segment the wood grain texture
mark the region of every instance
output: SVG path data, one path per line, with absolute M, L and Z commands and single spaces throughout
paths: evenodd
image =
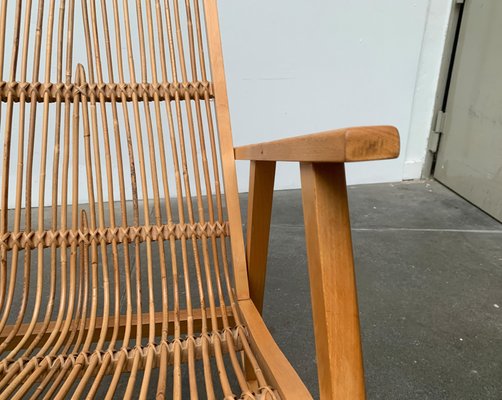
M 262 313 L 266 274 L 272 205 L 276 163 L 268 161 L 251 161 L 248 203 L 247 228 L 247 243 L 246 250 L 248 266 L 248 276 L 250 288 L 250 296 L 259 312 Z
M 266 378 L 270 380 L 281 396 L 282 399 L 291 400 L 307 400 L 313 398 L 296 372 L 277 345 L 268 330 L 260 314 L 251 300 L 240 300 L 239 304 L 241 312 L 249 333 L 251 344 L 254 350 L 253 354 L 262 367 L 262 372 Z
M 321 399 L 347 399 L 356 400 L 365 398 L 364 376 L 355 278 L 345 177 L 344 164 L 323 164 L 301 163 L 302 192 L 310 283 L 319 380 Z
M 239 199 L 235 164 L 233 156 L 233 145 L 228 100 L 221 42 L 217 5 L 215 0 L 204 0 L 204 5 L 210 60 L 210 65 L 215 99 L 216 121 L 219 133 L 220 146 L 225 193 L 227 204 L 227 210 L 232 234 L 231 247 L 236 289 L 238 299 L 249 298 L 249 287 L 247 279 L 247 269 Z
M 0 140 L 3 144 L 2 173 L 0 177 L 0 233 L 5 242 L 0 249 L 0 399 L 49 398 L 115 398 L 119 386 L 122 398 L 215 398 L 220 392 L 223 397 L 274 399 L 277 393 L 261 373 L 238 308 L 237 298 L 249 299 L 249 286 L 216 5 L 216 0 L 177 1 L 145 0 L 52 0 L 48 1 L 2 0 L 0 8 Z M 256 382 L 248 383 L 242 361 L 244 354 Z M 74 24 L 83 28 L 79 49 L 74 46 Z M 76 48 L 79 64 L 72 56 Z
M 234 149 L 235 159 L 240 160 L 285 161 L 318 162 L 348 162 L 378 160 L 395 158 L 399 155 L 400 147 L 399 131 L 393 126 L 369 126 L 340 129 L 268 142 L 238 147 Z
M 114 398 L 119 387 L 123 398 L 215 398 L 220 392 L 224 398 L 284 399 L 311 399 L 309 393 L 270 335 L 260 314 L 263 304 L 276 160 L 303 161 L 301 169 L 319 374 L 322 398 L 363 399 L 364 389 L 355 286 L 343 162 L 391 158 L 400 153 L 397 129 L 387 126 L 350 128 L 234 149 L 231 128 L 216 1 L 106 0 L 2 0 L 0 8 L 0 113 L 2 120 L 3 159 L 0 180 L 0 311 L 0 400 L 42 396 L 56 399 L 94 397 Z M 245 250 L 234 159 L 251 159 L 247 246 Z M 74 23 L 83 28 L 77 63 L 74 59 Z

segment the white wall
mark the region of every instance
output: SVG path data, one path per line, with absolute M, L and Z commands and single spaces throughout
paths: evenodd
M 350 165 L 348 171 L 350 184 L 392 181 L 419 178 L 424 161 L 433 112 L 433 108 L 452 0 L 308 0 L 278 0 L 272 1 L 218 0 L 235 146 L 354 125 L 389 124 L 397 126 L 401 132 L 402 148 L 400 159 Z M 300 187 L 298 166 L 289 164 L 279 166 L 276 187 L 282 189 Z M 74 63 L 86 61 L 86 53 L 79 50 L 84 44 L 81 11 L 76 7 Z M 248 162 L 238 162 L 239 189 L 244 192 L 248 189 Z M 34 168 L 40 164 L 40 135 L 36 136 Z M 51 174 L 47 174 L 45 203 L 50 205 Z M 16 182 L 16 166 L 12 159 L 9 182 Z M 85 182 L 85 160 L 81 155 L 81 182 Z M 34 178 L 34 194 L 37 190 L 40 174 L 36 171 Z M 15 153 L 18 146 L 16 134 L 12 140 L 11 150 Z M 15 193 L 12 189 L 8 205 L 13 207 Z M 37 115 L 37 126 L 41 128 L 42 114 L 41 110 Z M 13 28 L 7 31 L 7 43 L 11 43 Z M 4 132 L 5 118 L 0 117 L 0 132 Z M 47 165 L 51 168 L 52 149 L 48 154 Z M 10 1 L 9 12 L 13 15 L 15 2 Z M 54 132 L 54 122 L 51 118 L 48 131 Z M 53 146 L 52 134 L 47 142 L 50 150 Z M 33 53 L 34 41 L 32 37 L 29 54 Z M 79 193 L 86 202 L 86 190 Z M 4 77 L 9 67 L 7 62 L 4 68 Z M 13 120 L 18 121 L 18 107 Z M 49 18 L 46 11 L 44 26 Z M 41 48 L 45 45 L 45 32 Z M 31 64 L 27 76 L 31 76 Z
M 458 7 L 454 2 L 446 0 L 431 0 L 429 4 L 425 29 L 423 38 L 411 116 L 403 175 L 403 179 L 416 179 L 420 177 L 421 173 L 430 174 L 430 162 L 426 162 L 426 150 L 429 136 L 434 124 L 433 118 L 437 111 L 434 107 L 440 107 L 442 100 L 438 95 L 443 92 L 438 85 L 445 85 L 439 81 L 441 69 L 449 58 L 445 52 L 450 51 L 445 46 L 449 25 L 452 21 L 452 7 Z
M 219 5 L 222 35 L 235 146 L 347 126 L 374 124 L 393 124 L 401 131 L 401 149 L 400 159 L 366 164 L 349 165 L 348 174 L 350 184 L 393 181 L 419 178 L 426 152 L 426 145 L 431 123 L 435 93 L 451 4 L 451 0 L 378 0 L 330 0 L 282 0 L 268 1 L 220 0 Z M 300 183 L 297 165 L 280 165 L 275 188 L 298 188 Z M 248 162 L 238 162 L 239 189 L 247 192 Z

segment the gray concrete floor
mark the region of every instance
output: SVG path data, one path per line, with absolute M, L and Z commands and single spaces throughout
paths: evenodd
M 351 187 L 349 191 L 368 399 L 502 399 L 502 225 L 438 183 L 431 181 L 409 183 L 368 185 Z M 317 397 L 317 380 L 309 296 L 309 288 L 300 191 L 281 191 L 275 192 L 264 317 L 274 337 L 303 380 Z M 241 204 L 245 207 L 245 195 Z
M 349 191 L 359 297 L 368 400 L 381 399 L 502 399 L 502 225 L 436 182 L 367 185 L 351 187 Z M 309 287 L 300 190 L 275 192 L 264 316 L 274 337 L 313 394 L 318 397 L 314 344 L 312 328 Z M 242 195 L 243 221 L 245 221 L 246 195 Z

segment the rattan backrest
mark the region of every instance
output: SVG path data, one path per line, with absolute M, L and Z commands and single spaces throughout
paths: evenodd
M 0 234 L 2 238 L 0 280 L 1 330 L 12 313 L 12 299 L 16 292 L 26 299 L 17 314 L 18 320 L 55 318 L 60 321 L 90 318 L 91 329 L 101 315 L 105 326 L 121 315 L 149 313 L 149 342 L 155 337 L 155 314 L 162 312 L 162 336 L 180 336 L 179 310 L 209 309 L 211 323 L 215 329 L 217 309 L 233 303 L 232 280 L 235 274 L 237 295 L 247 297 L 247 280 L 228 109 L 215 0 L 63 0 L 37 1 L 3 0 L 0 11 L 0 79 L 2 144 L 4 150 L 1 174 Z M 52 300 L 49 311 L 40 309 L 43 296 Z M 100 336 L 98 347 L 117 336 L 115 328 L 111 337 Z M 84 305 L 85 293 L 98 292 Z M 25 313 L 27 303 L 34 305 L 29 314 Z M 232 247 L 226 241 L 232 230 Z M 166 328 L 174 320 L 173 331 Z M 141 330 L 136 331 L 141 342 Z

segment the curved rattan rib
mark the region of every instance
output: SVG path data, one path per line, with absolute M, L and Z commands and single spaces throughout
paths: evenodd
M 2 0 L 0 6 L 0 121 L 3 149 L 0 208 L 0 398 L 114 398 L 119 392 L 125 398 L 224 398 L 271 399 L 277 397 L 262 373 L 242 320 L 234 291 L 232 267 L 229 258 L 230 225 L 226 215 L 218 132 L 213 117 L 214 91 L 209 72 L 201 0 Z M 255 373 L 256 382 L 247 382 L 243 360 Z

